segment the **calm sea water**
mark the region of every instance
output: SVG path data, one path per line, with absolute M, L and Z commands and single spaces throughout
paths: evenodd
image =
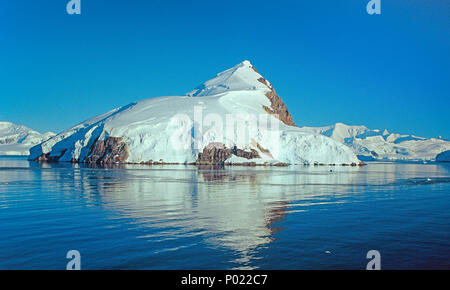
M 96 168 L 67 164 L 40 164 L 28 162 L 24 158 L 0 157 L 0 269 L 66 269 L 66 253 L 73 249 L 81 252 L 81 269 L 364 269 L 369 260 L 365 257 L 368 251 L 374 249 L 381 252 L 381 269 L 450 269 L 450 164 L 416 164 L 372 163 L 364 167 L 315 167 L 293 166 L 285 168 L 262 168 L 235 167 L 222 169 L 198 168 L 191 166 L 130 166 L 107 168 Z

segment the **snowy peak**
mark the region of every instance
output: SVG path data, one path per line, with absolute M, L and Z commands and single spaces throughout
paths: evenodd
M 33 135 L 40 135 L 39 133 L 25 126 L 21 125 L 16 125 L 12 123 L 2 121 L 4 122 L 0 122 L 0 144 L 6 144 L 23 143 L 28 136 Z
M 0 155 L 27 155 L 28 151 L 31 146 L 35 145 L 47 140 L 56 134 L 49 132 L 42 134 L 27 127 L 22 125 L 17 125 L 10 122 L 1 121 L 0 124 Z
M 251 63 L 247 59 L 237 65 L 220 73 L 214 78 L 207 81 L 186 95 L 195 97 L 200 96 L 208 96 L 233 91 L 238 91 L 261 90 L 268 91 L 272 89 L 271 85 L 265 78 L 261 76 Z
M 364 126 L 355 126 L 347 125 L 343 123 L 337 123 L 331 126 L 319 127 L 303 127 L 303 129 L 324 135 L 330 137 L 338 142 L 345 143 L 346 139 L 355 137 L 364 134 L 369 129 Z
M 205 97 L 228 93 L 240 92 L 244 95 L 249 92 L 251 93 L 255 92 L 263 96 L 264 102 L 267 98 L 270 102 L 270 106 L 260 103 L 257 105 L 269 114 L 273 115 L 285 124 L 289 126 L 296 126 L 290 113 L 287 107 L 280 97 L 277 94 L 271 83 L 262 76 L 247 59 L 231 68 L 220 73 L 214 78 L 207 81 L 192 91 L 187 94 L 187 96 L 194 97 Z
M 367 131 L 367 128 L 364 126 L 351 126 L 341 123 L 337 123 L 333 126 L 332 134 L 329 136 L 336 140 L 342 143 L 344 143 L 347 138 L 349 138 L 360 135 Z

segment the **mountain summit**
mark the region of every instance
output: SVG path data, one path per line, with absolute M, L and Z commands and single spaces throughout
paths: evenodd
M 205 82 L 204 83 L 187 94 L 187 96 L 197 97 L 208 96 L 237 91 L 262 91 L 269 100 L 271 104 L 270 106 L 263 106 L 264 110 L 270 114 L 277 116 L 284 124 L 291 126 L 295 126 L 292 116 L 282 100 L 277 94 L 271 83 L 262 76 L 248 60 L 244 60 L 244 61 L 231 68 L 220 73 L 214 78 Z
M 220 73 L 214 78 L 207 81 L 187 94 L 189 96 L 206 96 L 233 91 L 252 90 L 267 90 L 271 85 L 267 82 L 261 82 L 260 79 L 264 79 L 247 59 L 233 67 Z
M 356 165 L 361 163 L 350 148 L 328 137 L 306 131 L 296 127 L 286 106 L 273 87 L 253 66 L 249 61 L 244 61 L 239 64 L 220 73 L 185 96 L 174 96 L 154 98 L 139 101 L 97 116 L 77 125 L 30 149 L 30 160 L 54 162 L 58 161 L 96 163 L 134 163 L 157 164 L 165 163 L 190 164 L 241 164 L 245 165 L 330 164 L 351 164 Z

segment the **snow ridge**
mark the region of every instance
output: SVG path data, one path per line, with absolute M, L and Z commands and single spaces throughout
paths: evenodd
M 330 137 L 335 140 L 350 147 L 358 156 L 362 161 L 375 160 L 410 160 L 423 161 L 436 159 L 437 154 L 446 150 L 450 150 L 450 142 L 442 139 L 432 138 L 426 138 L 410 135 L 391 133 L 387 130 L 369 129 L 364 126 L 352 126 L 341 123 L 337 123 L 333 125 L 324 127 L 302 127 L 303 130 L 320 134 Z
M 192 91 L 186 94 L 188 96 L 193 96 L 197 97 L 214 95 L 226 92 L 234 91 L 257 90 L 261 90 L 268 91 L 270 88 L 270 83 L 263 83 L 257 80 L 263 78 L 247 59 L 233 67 L 220 73 L 214 78 L 207 81 Z
M 441 153 L 436 156 L 436 161 L 441 162 L 450 162 L 450 150 L 446 150 L 448 151 L 445 151 Z

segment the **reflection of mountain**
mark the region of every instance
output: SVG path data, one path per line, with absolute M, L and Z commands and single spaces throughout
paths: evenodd
M 145 226 L 159 228 L 178 228 L 182 230 L 177 235 L 202 232 L 206 241 L 217 246 L 232 249 L 237 252 L 237 258 L 235 262 L 240 265 L 251 262 L 252 252 L 257 247 L 271 242 L 274 229 L 271 224 L 274 221 L 280 221 L 285 211 L 287 202 L 283 202 L 275 206 L 268 207 L 265 200 L 258 191 L 256 184 L 261 182 L 258 178 L 256 172 L 237 171 L 222 169 L 204 169 L 198 170 L 194 167 L 175 169 L 142 170 L 137 165 L 137 169 L 119 170 L 111 170 L 107 176 L 80 176 L 84 189 L 88 194 L 90 189 L 98 192 L 103 203 L 120 211 L 125 215 L 137 219 Z M 98 196 L 91 194 L 94 198 Z
M 286 232 L 283 227 L 293 230 L 293 223 L 303 223 L 302 219 L 294 216 L 300 212 L 313 211 L 325 205 L 345 203 L 362 197 L 368 191 L 382 191 L 384 198 L 396 198 L 395 191 L 388 190 L 394 185 L 401 186 L 426 184 L 427 176 L 438 182 L 448 182 L 449 164 L 372 164 L 362 167 L 326 167 L 294 166 L 285 168 L 271 167 L 253 167 L 198 168 L 191 166 L 156 166 L 128 165 L 117 167 L 103 168 L 67 163 L 47 164 L 29 163 L 30 167 L 17 165 L 17 169 L 3 168 L 0 158 L 0 193 L 13 197 L 17 186 L 37 186 L 39 190 L 38 202 L 42 196 L 58 201 L 56 206 L 66 203 L 78 213 L 77 208 L 87 208 L 83 213 L 94 211 L 95 215 L 81 217 L 82 223 L 94 226 L 90 230 L 95 232 L 97 226 L 108 226 L 114 234 L 115 228 L 125 226 L 125 235 L 127 239 L 139 241 L 150 260 L 134 266 L 157 267 L 164 264 L 167 257 L 190 260 L 190 253 L 198 251 L 198 244 L 202 243 L 202 253 L 206 253 L 203 247 L 211 249 L 215 254 L 227 251 L 226 261 L 217 267 L 253 268 L 264 254 L 264 248 L 278 246 Z M 9 200 L 0 198 L 0 206 L 7 209 Z M 106 218 L 105 222 L 92 219 L 100 216 Z M 98 237 L 100 245 L 98 251 L 102 251 L 102 237 Z M 139 229 L 128 234 L 128 228 Z M 42 207 L 47 211 L 44 197 Z M 125 253 L 130 245 L 126 240 Z M 299 231 L 299 245 L 303 242 Z M 157 258 L 162 259 L 160 263 L 155 262 Z M 166 255 L 166 251 L 174 251 Z
M 240 268 L 251 268 L 253 260 L 257 258 L 259 249 L 268 245 L 275 240 L 277 232 L 283 229 L 279 224 L 292 211 L 305 210 L 328 194 L 342 195 L 347 193 L 352 183 L 357 183 L 357 171 L 365 169 L 357 167 L 315 167 L 305 166 L 284 168 L 274 167 L 257 167 L 253 168 L 241 167 L 211 168 L 187 166 L 161 166 L 125 165 L 104 168 L 79 164 L 47 164 L 29 163 L 35 166 L 46 166 L 39 173 L 56 187 L 70 188 L 72 192 L 84 193 L 79 198 L 88 204 L 96 204 L 113 211 L 137 224 L 141 227 L 154 229 L 157 233 L 144 238 L 156 240 L 171 240 L 200 235 L 202 239 L 216 248 L 230 250 L 236 253 L 232 261 L 228 261 Z M 61 194 L 67 194 L 62 189 Z
M 118 211 L 125 216 L 131 218 L 143 226 L 162 230 L 170 228 L 176 229 L 165 237 L 171 239 L 181 236 L 201 233 L 206 242 L 220 248 L 232 249 L 236 254 L 234 262 L 242 268 L 251 267 L 251 263 L 259 247 L 269 244 L 275 239 L 274 234 L 283 228 L 277 225 L 289 212 L 291 202 L 295 199 L 298 205 L 303 200 L 311 200 L 323 194 L 323 192 L 317 193 L 317 184 L 335 184 L 339 183 L 350 184 L 353 179 L 352 174 L 328 174 L 328 169 L 320 168 L 300 167 L 308 173 L 299 175 L 298 171 L 285 168 L 254 168 L 250 169 L 243 167 L 221 168 L 201 168 L 182 166 L 167 167 L 157 166 L 126 165 L 126 170 L 118 168 L 112 169 L 85 168 L 77 171 L 72 176 L 75 188 L 84 193 L 86 197 L 94 202 L 101 202 L 106 207 Z M 344 192 L 348 189 L 337 187 L 334 192 Z M 347 167 L 347 171 L 354 172 L 359 169 Z M 67 173 L 60 178 L 68 178 Z M 302 194 L 297 194 L 300 186 Z M 83 165 L 73 165 L 77 168 Z

